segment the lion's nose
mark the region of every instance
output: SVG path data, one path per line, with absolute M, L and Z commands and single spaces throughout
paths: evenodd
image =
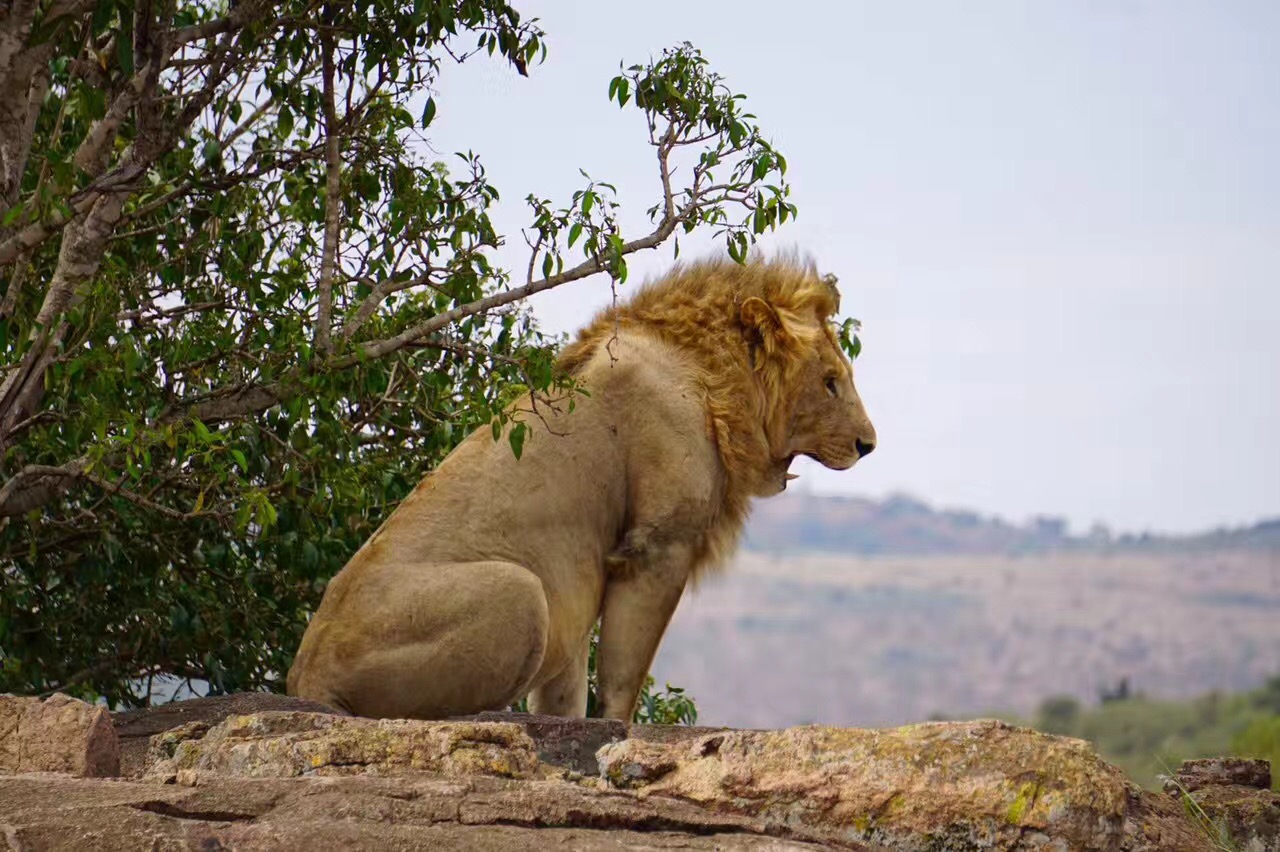
M 855 449 L 858 454 L 859 458 L 864 457 L 870 454 L 874 450 L 876 445 L 874 441 L 867 442 L 859 438 L 855 440 Z

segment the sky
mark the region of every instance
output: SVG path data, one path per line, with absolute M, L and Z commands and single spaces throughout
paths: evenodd
M 532 192 L 564 204 L 584 182 L 578 169 L 616 184 L 627 238 L 647 233 L 645 211 L 658 200 L 656 168 L 640 112 L 608 102 L 607 83 L 618 70 L 686 40 L 695 44 L 747 103 L 787 161 L 799 218 L 762 242 L 766 250 L 797 248 L 841 280 L 844 312 L 863 321 L 864 351 L 855 364 L 856 383 L 879 433 L 878 449 L 850 472 L 834 472 L 802 459 L 796 485 L 816 492 L 879 496 L 903 491 L 941 506 L 973 509 L 1019 521 L 1040 513 L 1066 517 L 1078 529 L 1100 521 L 1120 530 L 1189 531 L 1280 516 L 1280 99 L 1280 2 L 1098 0 L 770 3 L 755 0 L 622 3 L 514 0 L 524 17 L 537 16 L 547 33 L 548 58 L 524 79 L 504 64 L 481 57 L 443 72 L 434 92 L 439 111 L 428 141 L 438 155 L 474 149 L 503 195 L 494 222 L 510 239 L 498 258 L 520 278 L 529 256 L 518 231 L 531 220 L 523 197 Z M 548 331 L 573 331 L 611 298 L 607 279 L 593 278 L 533 298 L 533 310 Z M 659 276 L 673 263 L 670 246 L 632 257 L 630 284 Z M 681 241 L 682 258 L 724 251 L 709 235 Z

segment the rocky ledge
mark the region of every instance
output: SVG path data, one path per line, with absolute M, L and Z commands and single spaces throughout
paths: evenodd
M 1191 761 L 1164 793 L 1142 791 L 1084 743 L 990 721 L 924 724 L 880 731 L 805 726 L 775 732 L 620 725 L 615 722 L 494 713 L 443 722 L 361 719 L 335 714 L 322 706 L 269 695 L 240 695 L 115 715 L 63 696 L 40 699 L 0 697 L 0 834 L 10 850 L 79 849 L 417 849 L 450 850 L 563 849 L 1136 850 L 1280 850 L 1280 796 L 1270 790 L 1270 768 L 1262 761 Z

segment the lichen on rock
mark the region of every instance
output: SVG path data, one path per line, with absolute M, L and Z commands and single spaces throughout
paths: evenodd
M 516 724 L 459 722 L 426 722 L 410 720 L 376 720 L 326 714 L 276 711 L 228 717 L 197 739 L 183 738 L 172 744 L 171 756 L 154 762 L 146 777 L 169 777 L 181 769 L 245 777 L 286 777 L 344 775 L 397 775 L 421 773 L 449 776 L 482 775 L 511 778 L 538 777 L 540 766 L 532 739 Z M 152 737 L 153 748 L 165 748 Z
M 1088 744 L 991 721 L 933 723 L 873 731 L 812 726 L 776 731 L 743 731 L 647 726 L 504 713 L 439 722 L 353 718 L 280 696 L 270 702 L 277 710 L 260 711 L 261 700 L 201 699 L 197 707 L 130 712 L 124 722 L 135 745 L 150 731 L 149 749 L 130 759 L 129 779 L 105 780 L 50 773 L 48 762 L 21 763 L 33 769 L 0 770 L 0 828 L 9 847 L 38 849 L 231 848 L 246 850 L 290 848 L 511 849 L 558 847 L 577 849 L 839 850 L 953 852 L 1005 850 L 1151 852 L 1280 851 L 1280 795 L 1259 785 L 1269 767 L 1240 761 L 1190 763 L 1178 772 L 1198 788 L 1175 795 L 1140 790 L 1097 756 Z M 9 720 L 21 709 L 23 743 L 53 743 L 63 733 L 78 750 L 101 709 L 64 697 L 47 704 L 37 699 L 6 699 Z M 0 727 L 0 749 L 16 753 L 15 727 Z
M 678 745 L 629 740 L 604 746 L 597 755 L 604 779 L 613 786 L 646 795 L 666 795 L 760 817 L 784 825 L 822 826 L 844 837 L 883 844 L 893 848 L 917 848 L 921 836 L 944 838 L 950 843 L 1013 849 L 1022 837 L 1036 832 L 1062 838 L 1074 848 L 1114 848 L 1121 838 L 1130 786 L 1119 771 L 1103 762 L 1084 741 L 1049 736 L 992 720 L 967 723 L 929 723 L 881 731 L 808 726 L 777 731 L 723 732 L 695 743 Z

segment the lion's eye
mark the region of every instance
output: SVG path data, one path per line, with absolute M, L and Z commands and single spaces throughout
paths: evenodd
M 827 377 L 825 385 L 828 392 L 832 397 L 838 396 L 838 391 L 837 382 L 835 377 Z

